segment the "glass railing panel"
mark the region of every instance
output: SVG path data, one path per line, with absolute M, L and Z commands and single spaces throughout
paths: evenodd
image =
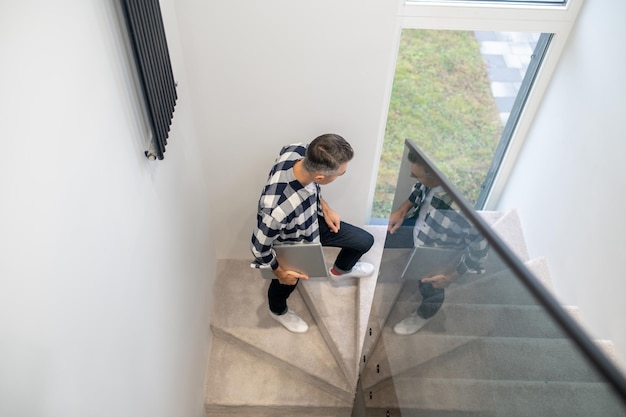
M 409 224 L 387 237 L 369 322 L 370 328 L 365 340 L 360 382 L 367 416 L 626 416 L 623 376 L 607 358 L 606 353 L 590 341 L 565 311 L 556 304 L 550 293 L 548 270 L 543 261 L 527 259 L 522 244 L 518 246 L 515 237 L 520 234 L 498 213 L 467 213 L 449 185 L 445 185 L 429 203 L 437 208 L 428 212 L 443 229 L 429 232 L 434 240 L 439 237 L 438 247 L 425 244 L 429 238 L 415 234 L 416 226 Z M 433 226 L 418 215 L 416 225 L 423 233 Z M 429 167 L 430 174 L 440 178 L 436 168 Z

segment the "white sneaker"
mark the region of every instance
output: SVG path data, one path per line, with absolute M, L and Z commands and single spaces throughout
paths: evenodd
M 281 315 L 277 315 L 270 311 L 270 316 L 284 326 L 288 331 L 295 333 L 306 333 L 309 327 L 307 323 L 293 312 L 288 309 L 288 311 Z
M 416 311 L 401 321 L 396 324 L 393 328 L 394 333 L 401 335 L 411 335 L 418 332 L 420 329 L 426 325 L 430 319 L 425 319 L 419 316 Z
M 372 264 L 364 262 L 357 262 L 354 266 L 349 272 L 342 274 L 338 275 L 333 273 L 331 268 L 329 275 L 332 280 L 338 280 L 348 278 L 362 278 L 370 276 L 374 273 L 374 267 Z

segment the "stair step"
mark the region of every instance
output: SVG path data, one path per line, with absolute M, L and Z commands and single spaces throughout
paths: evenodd
M 356 304 L 348 301 L 356 300 L 358 288 L 356 284 L 345 283 L 349 285 L 334 286 L 328 281 L 316 281 L 310 280 L 299 283 L 299 290 L 316 322 L 331 355 L 339 359 L 338 363 L 347 380 L 351 385 L 356 383 L 357 375 L 356 367 L 357 345 L 357 329 L 354 324 L 357 320 Z M 342 298 L 347 302 L 341 303 Z
M 553 339 L 446 336 L 419 333 L 411 336 L 398 336 L 387 330 L 365 369 L 362 376 L 363 387 L 371 387 L 391 377 L 409 375 L 427 377 L 521 380 L 554 380 L 576 382 L 596 382 L 599 377 L 568 339 Z
M 454 283 L 446 290 L 444 306 L 451 304 L 467 305 L 472 304 L 499 305 L 510 305 L 517 306 L 521 305 L 538 306 L 537 301 L 509 270 L 504 270 L 490 276 L 466 276 Z M 389 321 L 394 323 L 405 317 L 414 310 L 421 300 L 417 280 L 401 280 L 397 275 L 389 276 L 381 274 L 377 288 L 372 309 L 377 314 L 372 319 L 369 327 L 376 328 L 382 323 Z M 401 252 L 395 252 L 400 258 Z M 534 262 L 528 262 L 533 268 Z
M 492 224 L 491 226 L 493 230 L 504 242 L 518 258 L 524 262 L 529 260 L 529 256 L 518 211 L 514 209 L 507 212 Z
M 494 318 L 486 322 L 475 321 L 474 325 L 468 325 L 472 315 L 459 316 L 459 324 L 455 323 L 445 313 L 448 306 L 459 304 L 468 309 L 470 305 L 531 306 L 527 310 L 535 312 L 535 316 L 541 316 L 537 301 L 509 270 L 504 269 L 494 274 L 467 275 L 451 285 L 446 291 L 446 300 L 442 309 L 427 327 L 434 329 L 438 327 L 440 333 L 444 332 L 456 334 L 455 329 L 459 331 L 465 329 L 463 334 L 474 335 L 485 335 L 507 329 L 507 323 L 503 322 L 504 316 L 496 322 L 501 323 L 499 331 L 494 326 Z M 381 327 L 388 323 L 394 324 L 404 318 L 414 310 L 421 300 L 417 280 L 404 280 L 399 277 L 410 255 L 410 249 L 387 249 L 383 254 L 381 262 L 381 271 L 373 299 L 372 314 L 368 323 L 368 331 L 375 335 L 380 334 Z M 544 258 L 525 262 L 527 266 L 543 282 L 549 285 L 549 273 Z M 540 324 L 537 320 L 522 323 L 521 334 L 513 336 L 527 336 L 533 326 L 542 326 L 546 334 L 558 334 L 550 320 Z M 369 356 L 376 342 L 376 338 L 366 337 L 363 346 L 363 355 Z M 490 306 L 477 310 L 486 313 Z M 510 328 L 509 333 L 516 329 Z M 364 366 L 362 361 L 360 367 Z
M 498 338 L 471 338 L 464 343 L 454 342 L 457 347 L 419 364 L 419 355 L 412 354 L 410 359 L 407 352 L 387 348 L 387 361 L 380 364 L 378 378 L 388 378 L 394 375 L 409 375 L 417 377 L 505 380 L 540 380 L 578 382 L 599 382 L 599 377 L 575 347 L 566 339 Z M 426 342 L 421 342 L 419 337 L 415 337 L 413 347 L 422 346 L 426 343 L 434 344 L 427 349 L 435 349 L 451 342 L 449 338 L 431 339 Z M 388 343 L 397 343 L 396 338 L 391 337 Z
M 274 330 L 267 329 L 233 328 L 221 329 L 212 325 L 212 330 L 214 335 L 236 346 L 263 361 L 285 370 L 314 386 L 344 400 L 348 400 L 353 397 L 354 393 L 353 387 L 349 384 L 335 359 L 329 350 L 315 325 L 310 325 L 309 331 L 305 334 L 292 334 L 281 328 Z
M 214 338 L 211 350 L 205 397 L 206 416 L 221 416 L 228 415 L 252 417 L 289 416 L 298 415 L 329 416 L 350 416 L 353 404 L 348 400 L 342 400 L 297 377 L 292 373 L 266 362 L 238 347 L 218 338 Z
M 396 375 L 432 360 L 464 345 L 471 342 L 472 337 L 454 337 L 428 334 L 420 335 L 419 341 L 416 341 L 416 335 L 410 336 L 396 336 L 391 329 L 385 328 L 374 348 L 366 358 L 361 375 L 361 385 L 368 390 L 388 379 L 391 374 Z M 403 358 L 406 363 L 397 363 Z M 393 364 L 396 368 L 390 368 Z
M 505 213 L 501 211 L 480 210 L 476 212 L 489 226 L 493 227 L 494 222 L 495 223 L 501 218 L 505 215 Z
M 362 355 L 368 356 L 373 348 L 376 341 L 370 334 L 379 334 L 380 329 L 385 323 L 390 312 L 394 306 L 397 298 L 404 284 L 404 280 L 400 278 L 405 265 L 409 258 L 411 253 L 411 249 L 385 249 L 380 260 L 380 271 L 373 296 L 371 298 L 370 314 L 367 322 L 367 326 L 363 343 Z M 360 364 L 362 367 L 362 360 Z
M 371 392 L 371 399 L 366 391 L 365 401 L 368 408 L 388 411 L 390 416 L 421 416 L 433 410 L 439 410 L 449 413 L 444 415 L 460 417 L 470 415 L 491 416 L 542 417 L 567 416 L 624 416 L 623 403 L 617 399 L 608 384 L 540 381 L 501 381 L 437 378 L 407 378 L 395 378 L 386 386 Z
M 215 301 L 213 318 L 211 327 L 215 335 L 236 345 L 257 357 L 291 372 L 324 390 L 343 399 L 352 398 L 353 388 L 343 373 L 337 361 L 327 344 L 298 290 L 294 291 L 289 299 L 289 307 L 310 325 L 306 334 L 295 334 L 288 331 L 270 317 L 266 298 L 267 291 L 270 281 L 262 279 L 259 273 L 241 261 L 230 260 L 225 262 L 224 268 L 225 274 L 218 277 L 216 284 L 216 293 L 221 294 Z
M 333 355 L 337 358 L 340 366 L 351 386 L 356 386 L 358 378 L 358 370 L 362 341 L 364 337 L 366 321 L 362 320 L 364 316 L 366 320 L 369 315 L 369 308 L 376 284 L 376 280 L 387 228 L 379 226 L 367 226 L 366 228 L 375 238 L 375 242 L 372 248 L 360 260 L 372 263 L 376 269 L 372 276 L 359 279 L 349 279 L 339 282 L 333 282 L 327 279 L 310 279 L 299 284 L 300 292 L 316 322 L 320 331 Z M 328 268 L 332 266 L 336 257 L 339 252 L 339 248 L 325 247 L 324 251 Z M 361 306 L 367 302 L 367 308 Z
M 441 311 L 419 332 L 464 336 L 518 337 L 545 338 L 564 338 L 563 333 L 544 309 L 538 305 L 501 305 L 479 304 L 464 304 L 444 303 Z M 405 317 L 400 315 L 398 321 Z M 390 326 L 396 322 L 391 321 Z
M 209 406 L 205 406 L 205 417 L 224 417 L 228 416 L 243 417 L 287 417 L 300 416 L 323 417 L 352 417 L 352 409 L 327 407 L 328 406 L 287 406 L 283 407 L 275 406 Z
M 394 417 L 471 417 L 494 417 L 494 413 L 490 412 L 471 411 L 467 410 L 460 411 L 438 410 L 429 410 L 413 408 L 414 409 L 404 409 L 400 410 L 392 407 L 378 408 L 373 407 L 367 409 L 367 416 Z
M 375 265 L 376 271 L 373 276 L 359 280 L 359 290 L 357 303 L 359 311 L 358 341 L 357 368 L 359 367 L 365 339 L 368 332 L 370 316 L 378 280 L 380 279 L 381 265 L 381 260 L 385 252 L 384 245 L 387 233 L 387 226 L 376 226 L 366 225 L 365 229 L 372 233 L 375 239 L 375 243 L 368 253 L 364 255 L 363 259 Z
M 446 302 L 460 303 L 465 304 L 502 304 L 525 305 L 534 305 L 539 303 L 511 271 L 506 269 L 492 275 L 486 276 L 473 277 L 470 275 L 465 276 L 446 290 Z M 406 292 L 411 290 L 409 287 Z

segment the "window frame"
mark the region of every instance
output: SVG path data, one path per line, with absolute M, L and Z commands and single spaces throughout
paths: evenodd
M 514 32 L 539 32 L 550 35 L 550 41 L 541 60 L 541 64 L 533 75 L 532 85 L 528 87 L 526 97 L 518 100 L 524 105 L 516 111 L 517 119 L 509 122 L 512 128 L 505 129 L 509 137 L 501 139 L 500 145 L 489 173 L 489 187 L 482 191 L 477 209 L 494 210 L 503 192 L 516 160 L 522 149 L 526 135 L 531 130 L 533 121 L 555 70 L 584 0 L 568 0 L 566 4 L 543 5 L 514 3 L 485 3 L 437 1 L 421 2 L 399 0 L 395 41 L 395 56 L 387 84 L 387 103 L 384 110 L 386 115 L 389 107 L 397 58 L 402 30 L 407 29 L 505 31 Z M 378 148 L 380 152 L 384 138 L 384 132 L 379 139 Z

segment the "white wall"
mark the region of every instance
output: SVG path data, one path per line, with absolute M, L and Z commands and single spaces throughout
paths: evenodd
M 371 190 L 379 155 L 378 144 L 384 125 L 388 88 L 393 71 L 396 1 L 366 0 L 323 0 L 314 2 L 299 0 L 242 1 L 220 0 L 209 1 L 179 0 L 176 4 L 179 17 L 184 22 L 181 31 L 190 77 L 193 81 L 193 100 L 200 136 L 206 139 L 206 164 L 209 168 L 218 223 L 216 232 L 220 239 L 217 256 L 221 258 L 250 258 L 249 245 L 259 195 L 270 167 L 281 146 L 289 143 L 308 142 L 320 134 L 331 132 L 343 135 L 354 147 L 356 154 L 345 176 L 324 188 L 323 193 L 329 202 L 346 220 L 361 225 L 366 221 L 371 203 Z
M 146 128 L 136 109 L 136 96 L 120 25 L 112 2 L 96 0 L 62 0 L 53 2 L 37 1 L 3 2 L 0 8 L 0 132 L 0 199 L 0 416 L 108 416 L 201 416 L 208 333 L 209 292 L 215 264 L 210 225 L 209 192 L 193 126 L 187 79 L 181 57 L 172 0 L 162 1 L 179 96 L 165 161 L 148 162 L 143 155 Z
M 622 319 L 626 316 L 624 266 L 626 219 L 622 214 L 624 201 L 622 194 L 626 188 L 624 115 L 626 110 L 626 53 L 623 44 L 626 32 L 622 17 L 626 14 L 626 4 L 620 0 L 588 1 L 584 5 L 524 146 L 519 160 L 499 205 L 500 209 L 519 208 L 531 256 L 547 256 L 558 297 L 564 304 L 580 306 L 585 325 L 594 337 L 611 339 L 617 345 L 621 359 L 626 364 L 626 333 Z

